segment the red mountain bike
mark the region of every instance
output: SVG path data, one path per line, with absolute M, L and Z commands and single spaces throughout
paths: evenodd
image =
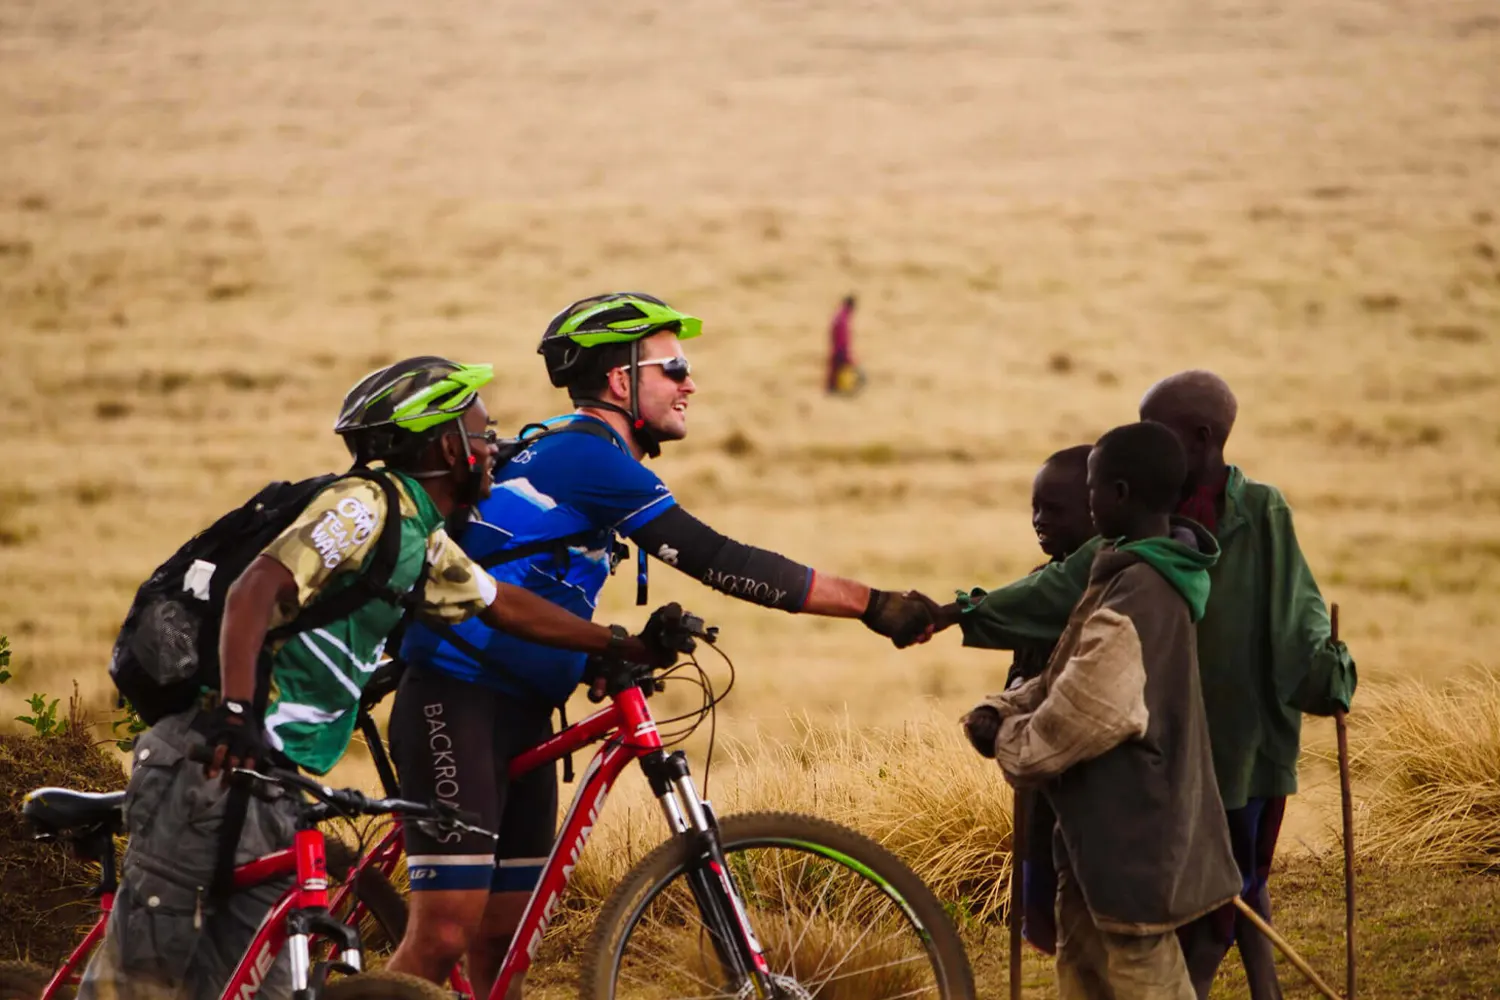
M 387 996 L 426 995 L 422 981 L 383 972 L 361 974 L 362 950 L 358 930 L 330 913 L 328 864 L 324 836 L 318 824 L 334 817 L 409 816 L 431 821 L 441 829 L 491 834 L 467 823 L 455 809 L 439 802 L 430 805 L 393 798 L 372 799 L 353 789 L 333 789 L 296 772 L 277 771 L 267 774 L 237 767 L 232 773 L 262 794 L 274 789 L 303 793 L 309 800 L 299 809 L 293 845 L 235 868 L 233 886 L 242 890 L 294 875 L 293 881 L 266 917 L 220 996 L 240 1000 L 257 996 L 266 975 L 284 949 L 289 953 L 292 986 L 296 1000 L 367 1000 Z M 122 830 L 125 793 L 88 793 L 59 788 L 42 788 L 27 794 L 22 811 L 40 838 L 70 841 L 80 857 L 100 863 L 100 916 L 71 955 L 53 973 L 25 962 L 0 963 L 0 1000 L 71 998 L 91 952 L 102 940 L 118 886 L 112 837 Z M 330 949 L 337 957 L 314 962 L 315 953 Z M 327 981 L 331 971 L 341 972 L 349 978 Z
M 684 752 L 668 752 L 646 700 L 683 666 L 696 667 L 706 700 L 679 740 L 710 714 L 728 691 L 716 697 L 693 658 L 666 670 L 619 662 L 602 664 L 598 672 L 611 704 L 515 758 L 509 767 L 512 779 L 596 743 L 603 743 L 583 773 L 537 888 L 530 899 L 489 999 L 503 1000 L 512 982 L 528 969 L 616 781 L 632 762 L 640 763 L 672 836 L 627 873 L 601 911 L 582 957 L 579 994 L 585 1000 L 663 1000 L 697 998 L 780 1000 L 887 1000 L 914 997 L 973 1000 L 972 975 L 961 943 L 942 906 L 914 873 L 887 850 L 860 834 L 819 818 L 789 813 L 756 813 L 720 818 L 695 788 Z M 692 615 L 683 616 L 681 653 L 692 654 L 694 637 L 714 643 L 717 632 Z M 392 848 L 394 833 L 370 857 Z
M 892 1000 L 913 997 L 974 1000 L 972 975 L 961 943 L 942 906 L 914 873 L 887 850 L 860 834 L 819 818 L 789 813 L 752 813 L 720 819 L 695 787 L 683 752 L 668 752 L 646 700 L 690 660 L 666 670 L 619 662 L 602 663 L 599 673 L 610 705 L 512 760 L 511 777 L 548 765 L 593 743 L 603 743 L 584 772 L 536 891 L 529 902 L 489 998 L 503 1000 L 511 983 L 528 969 L 616 781 L 631 762 L 639 761 L 672 835 L 628 873 L 603 907 L 585 950 L 580 971 L 580 997 L 591 1000 L 687 1000 L 692 997 L 752 1000 Z M 370 909 L 394 941 L 404 928 L 404 905 L 385 879 L 398 865 L 402 849 L 399 827 L 368 854 L 332 904 L 337 910 L 344 893 L 358 894 L 353 916 Z M 336 984 L 367 982 L 360 997 L 439 998 L 453 995 L 431 984 L 354 978 Z M 713 643 L 717 633 L 692 616 L 684 616 L 681 652 L 692 653 L 694 637 Z M 688 718 L 708 718 L 719 701 L 704 677 L 705 703 Z M 467 997 L 467 984 L 456 969 L 449 985 Z

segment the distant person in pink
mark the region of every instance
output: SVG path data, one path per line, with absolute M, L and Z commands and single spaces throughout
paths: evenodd
M 850 348 L 851 336 L 851 318 L 856 306 L 856 301 L 853 294 L 845 297 L 831 324 L 829 333 L 830 345 L 825 387 L 828 394 L 838 394 L 849 390 L 841 384 L 840 374 L 847 367 L 853 366 Z

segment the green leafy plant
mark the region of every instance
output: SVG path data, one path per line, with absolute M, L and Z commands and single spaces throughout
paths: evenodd
M 111 729 L 116 737 L 115 744 L 121 751 L 130 751 L 133 747 L 135 736 L 149 728 L 140 717 L 131 703 L 127 699 L 123 704 L 119 711 L 118 717 L 111 723 Z M 120 735 L 123 729 L 124 735 Z
M 18 716 L 15 720 L 31 727 L 39 738 L 65 735 L 68 730 L 68 723 L 66 719 L 58 720 L 56 712 L 60 699 L 54 698 L 48 703 L 46 695 L 37 693 L 29 698 L 29 706 L 33 714 L 29 716 Z

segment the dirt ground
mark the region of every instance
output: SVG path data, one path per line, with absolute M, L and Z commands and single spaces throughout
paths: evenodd
M 683 503 L 721 530 L 875 584 L 940 592 L 1012 579 L 1038 559 L 1026 512 L 1030 477 L 1044 455 L 1128 420 L 1152 380 L 1186 366 L 1210 366 L 1231 380 L 1243 403 L 1230 457 L 1291 497 L 1303 543 L 1369 683 L 1413 674 L 1439 680 L 1488 663 L 1500 638 L 1500 405 L 1500 16 L 1488 0 L 1261 0 L 901 4 L 828 2 L 287 2 L 0 0 L 0 443 L 0 626 L 16 647 L 16 680 L 0 691 L 0 718 L 37 688 L 64 694 L 71 679 L 103 705 L 108 647 L 136 584 L 184 538 L 268 480 L 319 473 L 345 460 L 329 429 L 342 392 L 375 364 L 430 351 L 500 366 L 488 403 L 508 427 L 559 411 L 533 348 L 549 316 L 571 299 L 609 288 L 646 288 L 703 317 L 689 439 L 656 463 Z M 899 654 L 852 623 L 794 619 L 735 603 L 657 567 L 652 597 L 682 600 L 720 624 L 742 685 L 727 708 L 730 732 L 785 728 L 788 712 L 891 724 L 928 699 L 955 715 L 1003 676 L 1005 658 L 960 649 L 951 638 Z M 826 322 L 844 293 L 861 295 L 853 345 L 871 385 L 852 401 L 820 395 Z M 1330 777 L 1313 765 L 1294 836 L 1327 830 Z M 636 623 L 631 586 L 615 584 L 603 614 Z M 1325 745 L 1332 727 L 1311 723 L 1311 743 Z

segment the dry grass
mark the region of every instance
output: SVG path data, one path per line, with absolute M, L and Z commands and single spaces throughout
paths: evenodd
M 953 904 L 963 916 L 979 922 L 1002 917 L 1010 862 L 1010 793 L 996 768 L 971 751 L 954 721 L 931 717 L 896 730 L 858 730 L 847 722 L 832 725 L 800 717 L 791 721 L 792 739 L 761 737 L 749 742 L 732 742 L 714 772 L 710 795 L 721 815 L 758 811 L 805 812 L 849 826 L 885 845 L 912 867 L 942 899 Z M 632 775 L 617 793 L 576 874 L 575 883 L 586 898 L 599 898 L 613 887 L 628 870 L 665 837 L 665 824 L 650 791 Z
M 1486 870 L 1500 868 L 1500 675 L 1487 674 L 1438 686 L 1409 682 L 1375 693 L 1361 708 L 1355 763 L 1362 780 L 1356 843 L 1365 859 L 1382 864 L 1461 866 Z
M 188 534 L 272 477 L 307 476 L 344 460 L 327 428 L 343 388 L 379 361 L 432 350 L 500 366 L 489 404 L 508 426 L 558 409 L 533 353 L 538 332 L 559 305 L 600 288 L 645 286 L 705 316 L 707 335 L 689 346 L 700 380 L 688 439 L 657 464 L 684 502 L 719 529 L 879 585 L 943 590 L 1012 578 L 1037 560 L 1025 513 L 1029 479 L 1042 456 L 1130 418 L 1143 387 L 1174 368 L 1203 363 L 1229 376 L 1244 402 L 1232 456 L 1291 495 L 1304 543 L 1368 676 L 1460 670 L 1500 645 L 1500 471 L 1487 459 L 1500 439 L 1500 228 L 1494 198 L 1496 27 L 1483 0 L 1404 7 L 1347 0 L 1300 4 L 1219 0 L 1189 15 L 1157 1 L 855 10 L 841 2 L 724 10 L 712 0 L 583 8 L 455 1 L 306 8 L 281 1 L 231 11 L 203 1 L 58 2 L 0 10 L 0 224 L 0 361 L 9 395 L 0 417 L 8 477 L 0 487 L 0 625 L 15 640 L 17 681 L 0 699 L 4 719 L 21 687 L 65 689 L 71 677 L 103 705 L 108 645 L 135 585 Z M 924 696 L 959 711 L 1004 668 L 996 658 L 941 645 L 899 656 L 852 625 L 769 616 L 659 569 L 653 591 L 708 613 L 747 670 L 734 732 L 795 709 L 897 725 Z M 819 394 L 824 326 L 839 296 L 861 293 L 854 347 L 872 382 L 856 401 Z M 605 614 L 636 621 L 627 586 L 607 590 Z

